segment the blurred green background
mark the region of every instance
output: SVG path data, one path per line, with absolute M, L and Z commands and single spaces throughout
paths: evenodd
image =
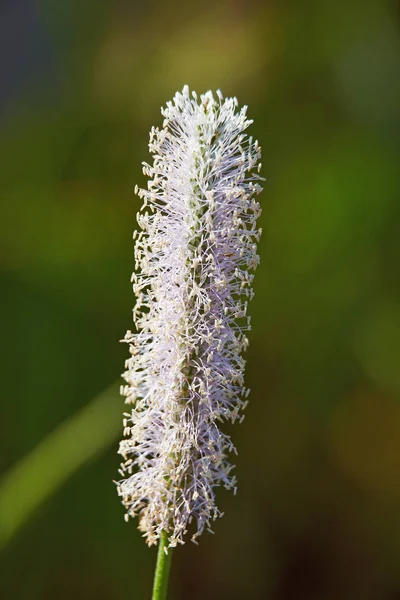
M 140 162 L 148 159 L 148 129 L 161 123 L 159 108 L 186 83 L 198 92 L 219 88 L 227 95 L 236 95 L 255 120 L 252 131 L 263 147 L 264 176 L 262 261 L 256 276 L 247 376 L 252 398 L 244 424 L 231 430 L 240 453 L 237 462 L 238 496 L 221 491 L 218 501 L 226 516 L 215 525 L 216 535 L 203 534 L 198 548 L 189 543 L 175 552 L 170 599 L 365 600 L 400 600 L 400 171 L 400 5 L 398 1 L 316 0 L 181 2 L 122 0 L 2 0 L 0 7 L 0 181 L 2 367 L 0 515 L 0 597 L 6 599 L 139 600 L 149 598 L 156 551 L 146 547 L 133 521 L 126 525 L 113 482 L 119 465 L 117 450 L 124 405 L 116 390 L 128 348 L 117 342 L 131 326 L 133 249 L 132 237 L 139 200 L 132 194 L 134 184 L 144 185 Z

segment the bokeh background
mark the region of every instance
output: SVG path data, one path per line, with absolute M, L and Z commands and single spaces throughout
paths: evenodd
M 400 171 L 400 3 L 393 0 L 169 1 L 107 0 L 2 0 L 0 7 L 0 148 L 1 310 L 0 597 L 9 600 L 117 600 L 149 598 L 156 552 L 146 547 L 133 521 L 126 525 L 113 482 L 119 465 L 117 450 L 124 404 L 116 389 L 128 348 L 117 342 L 131 326 L 133 249 L 132 236 L 138 204 L 132 186 L 144 183 L 140 163 L 148 158 L 148 129 L 161 123 L 159 108 L 186 83 L 199 92 L 221 88 L 225 95 L 236 95 L 255 120 L 252 131 L 263 147 L 264 176 L 262 261 L 256 277 L 247 376 L 253 394 L 244 424 L 231 431 L 240 452 L 237 462 L 238 496 L 221 491 L 218 499 L 226 516 L 215 524 L 216 535 L 203 534 L 198 547 L 189 543 L 175 552 L 170 597 L 176 600 L 266 599 L 271 600 L 400 600 Z

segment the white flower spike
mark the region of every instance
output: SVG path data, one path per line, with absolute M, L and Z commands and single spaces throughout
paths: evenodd
M 144 163 L 143 171 L 149 178 L 147 190 L 135 190 L 144 203 L 137 219 L 142 230 L 135 238 L 136 271 L 133 275 L 133 287 L 137 300 L 133 312 L 137 333 L 126 332 L 125 341 L 129 343 L 131 356 L 126 362 L 125 382 L 120 391 L 134 408 L 124 415 L 124 438 L 118 452 L 125 458 L 120 471 L 123 478 L 118 484 L 118 492 L 127 510 L 126 518 L 140 516 L 139 528 L 150 545 L 156 543 L 162 532 L 166 532 L 170 548 L 182 542 L 193 520 L 195 524 L 193 541 L 222 514 L 216 506 L 215 488 L 221 485 L 236 492 L 236 480 L 227 453 L 236 451 L 229 437 L 220 430 L 219 423 L 241 421 L 249 390 L 244 387 L 244 360 L 241 355 L 249 343 L 245 334 L 250 328 L 250 319 L 246 315 L 248 302 L 253 296 L 251 272 L 258 264 L 257 246 L 262 231 L 255 226 L 261 210 L 255 197 L 260 191 L 260 146 L 244 132 L 252 122 L 246 116 L 247 106 L 238 111 L 236 98 L 224 98 L 219 91 L 198 96 L 185 86 L 162 111 L 164 127 L 151 129 L 149 148 L 154 157 L 152 166 Z

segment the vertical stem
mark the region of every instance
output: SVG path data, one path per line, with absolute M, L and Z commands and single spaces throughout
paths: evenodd
M 167 596 L 167 588 L 172 555 L 172 551 L 171 547 L 166 555 L 164 548 L 166 548 L 168 542 L 167 533 L 162 532 L 159 540 L 158 549 L 157 561 L 155 570 L 153 590 L 152 600 L 165 600 Z

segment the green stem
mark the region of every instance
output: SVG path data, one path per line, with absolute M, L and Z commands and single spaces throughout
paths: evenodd
M 168 581 L 170 568 L 172 555 L 172 549 L 170 548 L 167 555 L 164 550 L 167 546 L 168 542 L 168 538 L 166 533 L 162 532 L 159 540 L 157 560 L 154 578 L 154 580 L 152 600 L 165 600 L 167 596 Z

